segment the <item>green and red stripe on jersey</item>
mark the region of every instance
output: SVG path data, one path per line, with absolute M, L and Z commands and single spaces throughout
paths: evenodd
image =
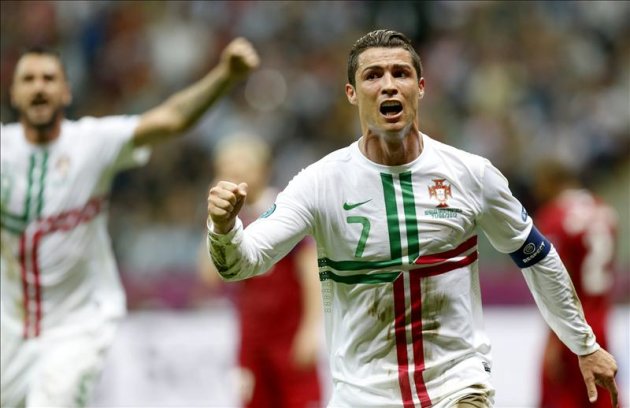
M 415 407 L 414 397 L 409 376 L 410 361 L 408 353 L 407 332 L 410 328 L 413 357 L 412 374 L 416 397 L 421 407 L 430 407 L 432 403 L 428 393 L 424 377 L 425 364 L 422 310 L 422 285 L 425 278 L 445 273 L 471 264 L 477 260 L 477 236 L 472 236 L 454 249 L 439 253 L 420 256 L 418 220 L 416 216 L 414 196 L 412 186 L 411 171 L 399 174 L 399 179 L 407 236 L 408 261 L 421 267 L 411 269 L 407 275 L 401 273 L 393 283 L 394 299 L 396 348 L 399 367 L 399 382 L 404 408 Z M 399 221 L 393 175 L 382 173 L 381 177 L 385 199 L 390 243 L 390 254 L 393 259 L 400 258 L 402 263 L 402 249 Z M 408 280 L 410 309 L 409 320 L 406 312 L 407 308 L 405 292 L 405 280 Z
M 469 265 L 477 260 L 477 236 L 470 236 L 455 248 L 443 252 L 420 256 L 419 231 L 412 182 L 411 171 L 399 174 L 396 180 L 393 174 L 381 173 L 390 247 L 390 259 L 378 261 L 339 261 L 323 258 L 318 260 L 320 270 L 320 281 L 330 280 L 344 284 L 367 284 L 392 283 L 394 303 L 394 328 L 398 366 L 398 376 L 403 408 L 414 408 L 418 403 L 422 407 L 432 406 L 423 375 L 426 367 L 424 354 L 422 288 L 424 279 L 452 271 Z M 395 184 L 397 180 L 400 187 L 404 222 L 399 217 Z M 372 271 L 380 269 L 389 269 L 389 271 L 339 275 L 332 271 Z M 403 224 L 406 231 L 407 254 L 404 258 L 401 231 Z M 408 272 L 390 270 L 404 264 L 406 270 L 411 266 Z
M 4 208 L 0 209 L 0 221 L 2 228 L 15 234 L 22 233 L 30 221 L 40 217 L 43 206 L 45 181 L 47 173 L 47 166 L 49 154 L 46 150 L 29 155 L 29 167 L 27 173 L 27 182 L 26 191 L 23 208 L 20 214 L 13 213 Z M 11 191 L 3 191 L 3 194 L 9 195 Z
M 395 330 L 399 383 L 404 408 L 415 408 L 414 396 L 409 377 L 410 361 L 408 351 L 407 330 L 411 329 L 412 339 L 413 379 L 416 395 L 421 407 L 430 406 L 431 402 L 423 376 L 424 366 L 424 356 L 422 332 L 422 314 L 420 284 L 420 277 L 408 275 L 410 295 L 410 314 L 408 322 L 405 288 L 405 276 L 402 272 L 394 282 L 393 287 L 394 294 Z M 398 210 L 393 175 L 382 173 L 381 178 L 384 196 L 390 245 L 390 255 L 392 259 L 402 258 L 402 242 L 400 230 Z M 399 175 L 407 235 L 408 259 L 413 262 L 419 253 L 419 237 L 411 177 L 411 172 L 406 172 Z
M 42 307 L 41 273 L 38 260 L 39 248 L 42 239 L 48 234 L 60 231 L 69 231 L 81 225 L 91 221 L 104 210 L 107 196 L 93 197 L 82 207 L 65 211 L 61 213 L 34 221 L 35 228 L 32 232 L 29 227 L 20 235 L 19 246 L 19 258 L 21 270 L 23 293 L 24 319 L 23 338 L 38 337 L 41 331 Z M 31 305 L 34 301 L 34 311 L 31 310 Z M 29 258 L 26 254 L 31 253 Z

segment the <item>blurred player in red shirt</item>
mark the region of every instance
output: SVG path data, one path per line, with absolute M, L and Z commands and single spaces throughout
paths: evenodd
M 323 338 L 321 320 L 321 297 L 315 245 L 311 240 L 305 239 L 264 275 L 235 284 L 236 304 L 240 320 L 239 375 L 241 403 L 248 408 L 315 408 L 321 406 L 320 386 L 317 367 L 319 344 Z M 217 179 L 248 182 L 248 196 L 240 215 L 245 225 L 266 216 L 266 211 L 272 212 L 275 207 L 274 202 L 278 191 L 268 186 L 270 154 L 268 146 L 259 139 L 245 135 L 226 138 L 216 147 L 213 161 Z M 201 274 L 205 281 L 212 286 L 218 284 L 220 278 L 206 253 L 205 242 L 200 258 Z
M 541 232 L 552 242 L 568 270 L 583 308 L 586 319 L 592 328 L 601 347 L 608 350 L 607 325 L 613 285 L 613 263 L 617 239 L 617 217 L 615 211 L 600 199 L 582 187 L 574 173 L 559 161 L 547 160 L 537 166 L 535 193 L 541 205 L 536 215 L 536 224 Z M 553 332 L 550 331 L 543 356 L 540 407 L 545 408 L 598 408 L 611 407 L 610 398 L 599 398 L 593 405 L 589 402 L 581 372 L 574 354 L 564 346 Z

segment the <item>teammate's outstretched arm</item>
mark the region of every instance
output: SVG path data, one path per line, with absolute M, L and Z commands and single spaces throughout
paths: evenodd
M 259 58 L 255 49 L 246 39 L 240 37 L 233 40 L 222 52 L 219 63 L 203 78 L 190 86 L 178 92 L 156 107 L 142 114 L 140 121 L 134 133 L 134 145 L 139 146 L 154 143 L 167 138 L 180 135 L 190 128 L 211 106 L 235 84 L 244 78 L 259 65 Z

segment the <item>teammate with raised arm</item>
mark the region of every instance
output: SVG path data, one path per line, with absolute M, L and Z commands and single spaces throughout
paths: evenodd
M 490 345 L 483 328 L 477 257 L 477 232 L 482 229 L 496 249 L 511 256 L 521 269 L 547 323 L 579 358 L 590 399 L 597 398 L 596 383 L 608 389 L 616 405 L 617 390 L 614 378 L 617 368 L 613 357 L 600 347 L 584 318 L 571 281 L 557 253 L 533 225 L 531 218 L 509 189 L 507 180 L 488 160 L 441 143 L 418 131 L 418 109 L 425 85 L 418 54 L 404 35 L 387 29 L 368 33 L 356 42 L 349 54 L 346 93 L 349 102 L 358 108 L 362 134 L 359 140 L 300 171 L 279 196 L 269 216 L 244 227 L 237 215 L 247 194 L 247 185 L 222 182 L 210 189 L 208 200 L 209 223 L 208 242 L 210 255 L 223 279 L 237 280 L 263 273 L 307 234 L 313 235 L 317 243 L 333 389 L 329 407 L 492 407 L 494 391 L 490 381 Z
M 19 114 L 19 123 L 2 125 L 1 130 L 1 330 L 1 407 L 85 406 L 104 360 L 104 354 L 110 345 L 118 322 L 125 312 L 125 296 L 118 276 L 107 230 L 107 201 L 113 178 L 118 171 L 142 164 L 148 160 L 147 145 L 183 134 L 229 89 L 258 65 L 258 55 L 247 39 L 239 38 L 232 41 L 223 51 L 219 62 L 205 77 L 143 114 L 136 116 L 86 117 L 76 121 L 64 119 L 64 109 L 70 104 L 72 97 L 62 62 L 56 53 L 42 49 L 32 49 L 23 54 L 16 65 L 11 91 L 11 102 Z

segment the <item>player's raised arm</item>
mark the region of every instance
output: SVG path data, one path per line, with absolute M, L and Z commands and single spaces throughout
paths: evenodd
M 219 63 L 204 77 L 190 86 L 178 92 L 156 107 L 142 114 L 140 121 L 134 133 L 134 144 L 138 146 L 154 143 L 167 138 L 180 135 L 193 126 L 208 109 L 234 85 L 244 78 L 259 65 L 259 58 L 255 49 L 246 39 L 240 37 L 235 39 L 223 50 Z

